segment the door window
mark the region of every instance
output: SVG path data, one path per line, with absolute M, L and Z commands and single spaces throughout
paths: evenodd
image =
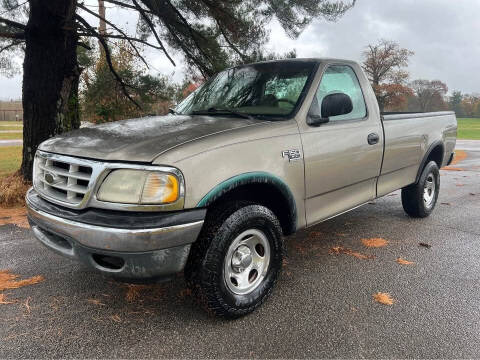
M 310 114 L 321 115 L 321 105 L 325 96 L 335 93 L 343 93 L 347 95 L 351 98 L 353 105 L 353 110 L 348 114 L 330 117 L 330 121 L 335 121 L 361 119 L 366 116 L 366 107 L 362 91 L 357 77 L 354 71 L 350 66 L 344 65 L 331 65 L 326 70 L 318 88 L 310 110 Z

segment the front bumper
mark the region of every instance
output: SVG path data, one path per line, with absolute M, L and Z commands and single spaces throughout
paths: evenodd
M 136 280 L 168 277 L 182 270 L 188 257 L 191 245 L 197 238 L 202 226 L 206 211 L 201 209 L 168 213 L 136 213 L 93 209 L 79 210 L 72 210 L 53 204 L 42 199 L 34 189 L 27 192 L 26 200 L 28 211 L 28 217 L 33 233 L 39 241 L 52 250 L 66 257 L 77 259 L 101 272 L 120 278 Z

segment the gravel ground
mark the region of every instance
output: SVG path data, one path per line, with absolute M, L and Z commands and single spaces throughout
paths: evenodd
M 74 357 L 197 358 L 213 357 L 226 358 L 282 358 L 286 357 L 359 358 L 480 358 L 480 261 L 480 145 L 469 145 L 468 158 L 458 166 L 464 171 L 442 171 L 442 187 L 437 208 L 431 217 L 422 220 L 410 219 L 403 213 L 398 192 L 286 239 L 289 253 L 282 276 L 272 297 L 254 314 L 235 321 L 224 321 L 207 315 L 189 294 L 180 275 L 172 282 L 144 287 L 130 287 L 101 276 L 82 265 L 56 255 L 40 245 L 28 230 L 11 225 L 0 226 L 0 268 L 25 277 L 43 275 L 46 279 L 42 283 L 4 292 L 8 298 L 17 300 L 15 304 L 0 305 L 0 358 L 70 358 Z M 366 260 L 345 254 L 330 254 L 331 248 L 336 246 L 376 257 Z M 388 240 L 388 244 L 380 248 L 365 248 L 360 239 L 378 237 Z M 376 303 L 371 296 L 378 292 L 390 293 L 395 302 L 392 306 Z M 400 265 L 395 260 L 399 257 L 412 261 L 414 265 Z M 419 247 L 420 242 L 428 243 L 432 248 Z

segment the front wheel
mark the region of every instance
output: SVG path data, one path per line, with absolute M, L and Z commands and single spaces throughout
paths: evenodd
M 402 189 L 401 198 L 402 196 L 402 204 L 404 209 L 407 214 L 413 217 L 422 218 L 429 216 L 435 207 L 438 198 L 440 187 L 440 175 L 438 166 L 434 161 L 430 161 L 424 168 L 420 177 L 418 183 L 410 185 Z
M 208 309 L 217 315 L 228 318 L 236 318 L 247 314 L 253 311 L 263 303 L 272 291 L 282 266 L 283 254 L 283 243 L 281 229 L 278 219 L 268 208 L 260 205 L 237 202 L 212 211 L 199 238 L 192 248 L 189 260 L 185 270 L 186 280 L 200 299 L 207 305 Z

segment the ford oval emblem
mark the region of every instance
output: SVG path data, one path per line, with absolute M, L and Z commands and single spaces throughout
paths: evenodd
M 44 176 L 45 181 L 50 184 L 53 184 L 55 179 L 53 174 L 49 173 L 46 173 Z

